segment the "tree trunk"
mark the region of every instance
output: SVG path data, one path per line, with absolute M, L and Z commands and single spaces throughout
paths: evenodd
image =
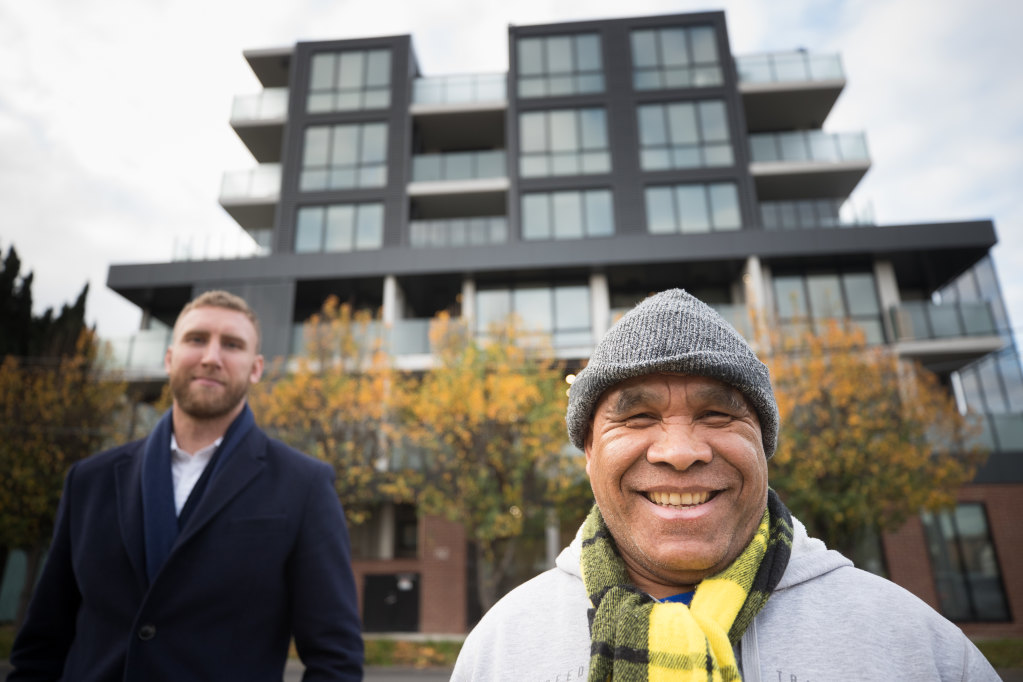
M 44 549 L 38 545 L 26 551 L 26 566 L 23 586 L 20 595 L 14 625 L 15 631 L 20 630 L 26 616 L 29 604 L 34 591 Z
M 514 559 L 517 545 L 515 538 L 510 538 L 505 541 L 505 547 L 500 560 L 496 562 L 488 559 L 481 543 L 475 543 L 477 560 L 477 595 L 479 599 L 482 613 L 486 613 L 497 601 L 501 595 L 499 593 L 501 582 L 506 575 Z

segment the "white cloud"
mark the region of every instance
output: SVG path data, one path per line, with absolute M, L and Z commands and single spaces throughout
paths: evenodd
M 645 0 L 624 4 L 607 0 L 438 1 L 425 3 L 408 0 L 271 2 L 267 0 L 177 1 L 97 0 L 0 0 L 0 206 L 0 247 L 15 243 L 27 267 L 36 271 L 34 288 L 39 304 L 53 306 L 70 300 L 86 280 L 92 283 L 88 314 L 106 335 L 125 334 L 137 323 L 139 313 L 104 286 L 109 263 L 168 260 L 177 236 L 213 234 L 213 244 L 238 238 L 239 230 L 217 204 L 221 173 L 254 163 L 227 124 L 232 96 L 259 90 L 241 54 L 248 48 L 289 46 L 300 40 L 411 33 L 421 66 L 427 74 L 498 71 L 507 68 L 507 26 L 621 16 L 726 9 L 733 48 L 737 54 L 804 47 L 814 52 L 841 52 L 849 83 L 826 127 L 832 130 L 866 130 L 874 164 L 857 195 L 872 202 L 879 220 L 892 223 L 994 217 L 1002 243 L 994 251 L 1015 323 L 1023 325 L 1023 210 L 1018 189 L 1023 183 L 1023 118 L 1023 87 L 1015 32 L 1023 23 L 1023 4 L 991 0 L 940 4 L 923 0 L 860 0 L 852 2 L 730 0 L 715 6 L 689 0 Z

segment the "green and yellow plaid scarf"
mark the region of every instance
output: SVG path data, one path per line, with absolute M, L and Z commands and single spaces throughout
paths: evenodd
M 733 563 L 719 573 L 703 580 L 697 587 L 691 605 L 658 602 L 632 585 L 623 561 L 596 504 L 584 524 L 581 565 L 584 582 L 592 607 L 588 612 L 591 636 L 589 682 L 648 682 L 697 680 L 716 682 L 742 679 L 733 649 L 780 580 L 790 557 L 793 531 L 790 513 L 773 490 L 769 490 L 767 507 L 752 541 Z

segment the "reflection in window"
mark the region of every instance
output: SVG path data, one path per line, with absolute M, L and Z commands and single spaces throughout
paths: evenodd
M 953 510 L 921 514 L 942 614 L 950 620 L 959 622 L 1006 621 L 1009 617 L 998 561 L 990 536 L 984 506 L 978 503 L 961 503 Z
M 638 108 L 638 116 L 641 148 L 640 152 L 641 168 L 646 171 L 721 166 L 731 165 L 734 161 L 725 106 L 722 100 L 643 105 Z
M 873 274 L 869 272 L 819 272 L 811 274 L 778 275 L 773 278 L 774 299 L 779 323 L 783 335 L 789 338 L 797 338 L 812 329 L 817 333 L 824 332 L 831 320 L 843 324 L 849 323 L 863 330 L 868 344 L 884 343 L 884 337 L 880 308 Z
M 310 83 L 307 98 L 307 109 L 309 113 L 317 113 L 382 108 L 390 106 L 390 87 L 391 53 L 389 49 L 316 53 L 311 60 Z
M 717 86 L 723 84 L 723 74 L 718 53 L 715 31 L 712 26 L 696 26 L 685 28 L 680 27 L 657 29 L 634 30 L 631 34 L 631 46 L 634 89 L 641 90 Z
M 559 239 L 578 239 L 588 237 L 611 236 L 614 232 L 612 197 L 610 190 L 588 190 L 525 194 L 522 198 L 522 238 L 528 240 Z
M 312 206 L 300 208 L 298 212 L 295 246 L 295 253 L 332 252 L 378 249 L 382 247 L 383 233 L 383 206 L 379 203 L 365 203 L 361 204 L 341 204 L 326 206 Z
M 598 108 L 587 109 L 528 112 L 520 114 L 520 174 L 525 177 L 590 174 L 609 172 L 611 167 L 605 110 Z
M 568 95 L 604 92 L 604 84 L 600 40 L 598 34 L 582 34 L 580 35 L 520 38 L 517 43 L 518 69 L 518 95 L 522 98 Z
M 645 192 L 648 232 L 652 234 L 695 233 L 736 230 L 742 226 L 737 189 L 733 182 L 707 184 L 689 184 L 670 187 L 649 187 Z
M 312 126 L 306 129 L 305 134 L 299 187 L 300 191 L 316 191 L 374 187 L 380 187 L 386 184 L 387 125 L 383 123 L 364 123 L 327 126 Z
M 588 345 L 592 343 L 589 290 L 586 285 L 524 285 L 511 288 L 479 289 L 476 294 L 475 331 L 477 335 L 485 335 L 492 325 L 504 323 L 511 314 L 515 314 L 527 330 L 549 336 L 554 347 L 564 347 Z

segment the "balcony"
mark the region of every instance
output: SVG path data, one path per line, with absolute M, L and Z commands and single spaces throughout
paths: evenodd
M 441 110 L 487 108 L 502 108 L 506 106 L 507 75 L 503 72 L 494 74 L 468 74 L 418 78 L 413 81 L 412 98 L 412 114 L 420 114 Z
M 792 230 L 872 226 L 876 224 L 870 205 L 857 205 L 849 200 L 831 199 L 826 198 L 788 201 L 764 201 L 759 204 L 761 224 L 765 230 L 781 231 Z
M 815 129 L 821 127 L 846 83 L 839 55 L 812 55 L 804 51 L 795 51 L 735 57 L 748 128 L 750 132 L 792 129 Z
M 506 243 L 508 239 L 508 229 L 507 218 L 503 216 L 492 216 L 488 217 L 479 217 L 412 221 L 410 225 L 409 242 L 413 248 L 449 248 L 469 246 L 486 246 Z
M 412 172 L 412 181 L 408 186 L 408 193 L 413 203 L 413 215 L 422 220 L 506 214 L 506 195 L 509 184 L 507 178 L 505 154 L 502 150 L 481 151 L 418 155 L 413 157 Z
M 281 164 L 261 164 L 256 168 L 225 173 L 222 182 L 219 203 L 242 227 L 251 230 L 266 229 L 274 224 L 274 212 L 279 199 L 281 180 Z
M 750 169 L 755 179 L 758 196 L 763 200 L 774 200 L 820 198 L 845 198 L 851 193 L 870 166 L 865 136 L 861 133 L 835 134 L 814 130 L 753 134 L 749 136 L 751 165 Z
M 890 315 L 896 350 L 900 355 L 918 360 L 930 370 L 939 373 L 954 371 L 1004 346 L 1006 342 L 998 332 L 990 306 L 987 302 L 965 302 L 936 304 L 928 302 L 906 302 L 891 308 Z
M 287 119 L 288 99 L 288 88 L 269 88 L 257 94 L 236 96 L 233 103 L 230 122 L 232 127 L 259 163 L 280 162 L 284 127 Z

